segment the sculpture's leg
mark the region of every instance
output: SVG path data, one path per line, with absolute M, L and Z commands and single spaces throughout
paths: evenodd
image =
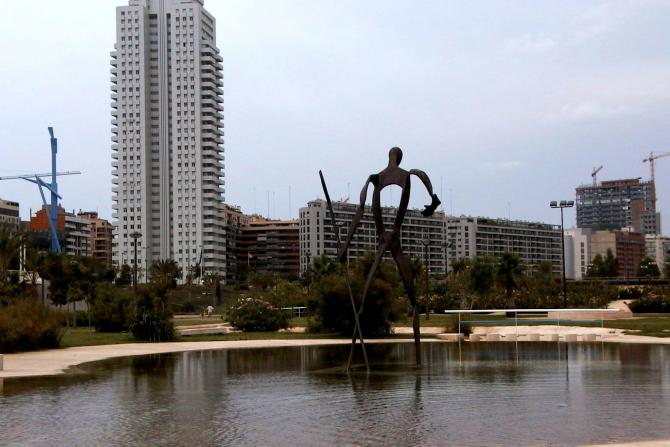
M 420 331 L 420 325 L 419 316 L 414 288 L 413 275 L 407 259 L 402 252 L 399 241 L 391 245 L 390 249 L 398 268 L 411 305 L 413 309 L 413 329 L 415 345 L 415 350 L 416 366 L 421 367 L 421 360 Z
M 413 330 L 415 346 L 415 356 L 416 366 L 420 367 L 422 363 L 421 355 L 420 334 L 420 327 L 419 314 L 416 303 L 413 307 Z
M 362 293 L 361 304 L 358 309 L 353 308 L 356 325 L 352 337 L 352 343 L 349 357 L 347 365 L 347 370 L 349 370 L 353 357 L 354 349 L 356 341 L 356 333 L 358 332 L 362 347 L 367 369 L 369 370 L 369 365 L 367 355 L 364 344 L 363 339 L 362 329 L 360 325 L 360 316 L 362 313 L 369 287 L 376 271 L 380 263 L 384 253 L 388 245 L 385 241 L 379 247 L 372 266 L 370 270 Z

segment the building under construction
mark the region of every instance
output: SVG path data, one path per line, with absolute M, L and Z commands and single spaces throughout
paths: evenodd
M 576 188 L 577 227 L 599 230 L 607 229 L 618 230 L 624 228 L 630 228 L 636 232 L 647 234 L 661 234 L 661 224 L 660 213 L 656 213 L 655 196 L 655 186 L 653 181 L 642 181 L 638 178 L 605 181 L 592 185 L 583 185 Z

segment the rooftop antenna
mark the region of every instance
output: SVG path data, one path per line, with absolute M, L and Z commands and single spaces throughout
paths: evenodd
M 47 208 L 47 202 L 43 188 L 47 189 L 50 193 L 49 225 L 51 236 L 51 250 L 57 253 L 61 253 L 61 248 L 57 233 L 58 199 L 62 200 L 62 196 L 58 194 L 57 176 L 72 175 L 77 175 L 82 173 L 79 171 L 73 171 L 57 172 L 57 138 L 54 136 L 53 127 L 48 127 L 48 131 L 50 136 L 51 156 L 51 173 L 40 173 L 0 177 L 0 180 L 22 179 L 38 185 L 39 189 L 45 209 Z M 51 183 L 45 182 L 42 178 L 51 175 Z

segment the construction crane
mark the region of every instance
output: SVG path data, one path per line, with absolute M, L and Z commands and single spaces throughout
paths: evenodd
M 0 180 L 22 179 L 38 185 L 43 203 L 46 207 L 47 203 L 43 188 L 46 188 L 50 193 L 50 207 L 49 224 L 51 236 L 51 250 L 60 254 L 61 249 L 57 234 L 58 199 L 63 197 L 58 194 L 57 176 L 82 174 L 78 171 L 73 171 L 57 172 L 56 168 L 57 164 L 56 160 L 57 152 L 57 138 L 55 138 L 52 127 L 48 127 L 48 131 L 50 135 L 51 153 L 51 162 L 52 168 L 51 173 L 40 173 L 0 177 Z M 51 175 L 51 183 L 46 182 L 40 177 L 47 177 Z
M 650 163 L 651 175 L 651 181 L 655 183 L 655 160 L 665 157 L 670 156 L 670 152 L 661 153 L 656 155 L 652 152 L 651 152 L 648 158 L 644 159 L 643 162 L 648 162 Z
M 603 169 L 603 165 L 598 166 L 600 167 L 594 167 L 591 174 L 593 182 L 593 187 L 597 186 L 597 174 Z

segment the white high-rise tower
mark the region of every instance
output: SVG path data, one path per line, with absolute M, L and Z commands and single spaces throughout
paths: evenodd
M 129 0 L 129 5 L 116 8 L 116 43 L 111 53 L 112 93 L 112 154 L 114 241 L 114 263 L 133 265 L 134 255 L 133 233 L 139 233 L 137 256 L 139 268 L 144 268 L 159 259 L 175 259 L 185 273 L 201 260 L 204 272 L 225 274 L 225 228 L 223 222 L 224 181 L 222 59 L 216 46 L 215 19 L 203 8 L 203 0 Z

